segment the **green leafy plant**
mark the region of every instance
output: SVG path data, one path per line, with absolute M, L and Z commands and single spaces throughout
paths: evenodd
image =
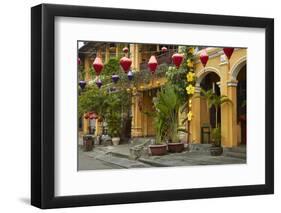
M 225 95 L 218 95 L 214 93 L 212 89 L 208 90 L 201 89 L 201 96 L 196 96 L 196 98 L 201 97 L 202 97 L 205 99 L 206 99 L 207 106 L 210 110 L 213 106 L 215 109 L 215 128 L 212 129 L 211 134 L 212 139 L 214 142 L 215 146 L 221 146 L 221 129 L 218 122 L 218 113 L 219 109 L 223 104 L 228 103 L 232 104 L 232 101 Z
M 217 128 L 213 128 L 211 132 L 211 137 L 214 142 L 215 146 L 221 146 L 221 128 L 219 127 L 215 127 Z
M 218 128 L 218 111 L 221 105 L 228 103 L 232 104 L 232 101 L 225 95 L 216 95 L 213 91 L 212 89 L 208 90 L 201 89 L 201 97 L 205 98 L 207 103 L 207 107 L 210 109 L 212 107 L 216 108 L 215 109 L 216 128 Z
M 180 100 L 179 96 L 176 92 L 176 89 L 171 84 L 167 84 L 157 93 L 157 97 L 154 100 L 154 104 L 156 111 L 155 119 L 156 131 L 156 143 L 161 144 L 164 140 L 168 140 L 170 142 L 178 142 L 179 138 L 178 137 L 178 115 L 180 104 Z

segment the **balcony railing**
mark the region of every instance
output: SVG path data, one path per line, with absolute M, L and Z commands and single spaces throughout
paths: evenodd
M 173 50 L 169 50 L 165 53 L 155 54 L 158 64 L 158 65 L 163 64 L 171 65 L 170 64 L 172 63 L 172 59 L 171 58 L 174 52 Z M 141 72 L 143 70 L 147 70 L 148 68 L 148 61 L 147 61 L 140 63 L 140 68 Z

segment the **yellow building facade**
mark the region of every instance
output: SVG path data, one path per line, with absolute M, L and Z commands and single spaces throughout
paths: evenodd
M 233 102 L 222 104 L 220 111 L 220 119 L 222 139 L 222 145 L 225 147 L 235 147 L 241 144 L 246 144 L 246 111 L 245 106 L 241 106 L 246 102 L 246 77 L 247 49 L 243 48 L 236 48 L 233 53 L 229 61 L 223 52 L 222 48 L 207 48 L 209 59 L 207 64 L 204 68 L 199 59 L 200 51 L 196 52 L 194 70 L 196 75 L 195 96 L 200 95 L 201 88 L 208 89 L 212 89 L 221 95 L 225 95 Z M 147 84 L 138 85 L 135 89 L 136 91 L 132 97 L 132 103 L 131 110 L 132 116 L 131 137 L 147 137 L 155 135 L 155 129 L 153 123 L 153 117 L 149 116 L 146 112 L 153 111 L 153 99 L 156 95 L 157 91 L 166 81 L 165 77 L 160 78 L 152 78 Z M 212 121 L 213 115 L 207 107 L 206 101 L 202 98 L 193 98 L 192 103 L 192 110 L 193 116 L 190 125 L 190 143 L 203 143 L 202 126 L 208 126 L 212 129 Z M 143 66 L 146 65 L 151 55 L 151 50 L 156 52 L 160 50 L 160 45 L 128 44 L 132 64 L 131 69 L 137 72 L 141 72 Z M 119 56 L 122 52 L 123 46 L 119 45 L 112 49 L 109 44 L 104 44 L 96 53 L 102 58 L 105 64 L 111 56 Z M 84 62 L 85 71 L 89 70 L 93 60 L 89 57 L 85 55 Z M 101 134 L 101 126 L 100 122 L 96 121 L 96 134 Z M 88 128 L 88 123 L 85 118 L 83 125 L 83 132 L 87 132 Z M 181 120 L 185 118 L 186 113 L 179 115 Z M 90 80 L 89 74 L 86 74 L 86 80 Z

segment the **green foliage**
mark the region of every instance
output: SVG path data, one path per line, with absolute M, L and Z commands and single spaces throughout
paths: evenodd
M 179 94 L 181 102 L 183 103 L 187 98 L 186 88 L 187 84 L 186 77 L 186 73 L 187 73 L 185 68 L 181 67 L 178 69 L 177 69 L 174 67 L 169 67 L 169 68 L 166 73 L 166 77 L 168 82 L 173 85 L 177 93 Z
M 180 97 L 180 102 L 181 100 L 182 104 L 186 102 L 187 99 L 188 101 L 188 96 L 186 92 L 186 87 L 187 87 L 189 83 L 186 80 L 186 74 L 189 72 L 193 72 L 193 68 L 187 66 L 186 60 L 187 61 L 188 60 L 193 61 L 193 54 L 190 50 L 194 47 L 190 46 L 181 46 L 180 51 L 180 53 L 184 54 L 184 58 L 182 63 L 180 67 L 178 68 L 177 68 L 174 66 L 170 66 L 166 73 L 166 77 L 169 83 L 173 85 L 175 88 Z M 196 79 L 194 77 L 194 83 Z
M 174 86 L 170 84 L 167 84 L 162 88 L 160 92 L 157 93 L 157 97 L 154 100 L 154 105 L 156 109 L 155 119 L 156 131 L 156 143 L 159 144 L 163 143 L 164 139 L 173 142 L 178 142 L 178 113 L 180 105 L 180 100 L 179 95 L 178 95 Z
M 120 58 L 110 58 L 106 64 L 105 63 L 104 68 L 102 72 L 102 75 L 108 76 L 112 77 L 111 76 L 115 74 L 120 75 L 122 71 L 121 71 L 119 63 Z
M 219 127 L 215 127 L 217 128 L 213 128 L 211 132 L 211 137 L 214 142 L 215 145 L 217 146 L 221 146 L 221 128 Z
M 120 135 L 120 133 L 122 126 L 122 121 L 123 117 L 121 116 L 126 116 L 130 106 L 131 102 L 131 98 L 129 94 L 125 91 L 121 90 L 114 92 L 108 92 L 104 89 L 99 89 L 94 85 L 86 88 L 81 94 L 78 98 L 78 108 L 79 116 L 82 116 L 84 113 L 92 111 L 95 112 L 107 122 L 109 134 L 112 136 L 116 136 Z
M 219 107 L 225 103 L 231 103 L 232 105 L 232 101 L 225 95 L 217 95 L 214 93 L 212 89 L 206 91 L 203 89 L 201 89 L 201 91 L 202 97 L 206 99 L 207 103 L 207 105 L 209 109 L 214 106 L 216 111 L 216 128 L 218 128 L 218 111 Z
M 79 116 L 81 116 L 85 113 L 90 111 L 94 111 L 98 113 L 99 115 L 103 114 L 104 105 L 108 104 L 104 101 L 106 94 L 107 93 L 103 90 L 99 90 L 95 85 L 92 86 L 88 87 L 87 86 L 78 98 L 78 110 Z

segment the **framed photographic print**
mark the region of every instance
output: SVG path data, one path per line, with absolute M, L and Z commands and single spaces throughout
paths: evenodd
M 43 4 L 31 8 L 31 17 L 32 65 L 31 69 L 32 107 L 31 204 L 40 208 L 52 208 L 145 202 L 251 195 L 270 194 L 274 191 L 274 19 L 262 18 L 123 9 Z

